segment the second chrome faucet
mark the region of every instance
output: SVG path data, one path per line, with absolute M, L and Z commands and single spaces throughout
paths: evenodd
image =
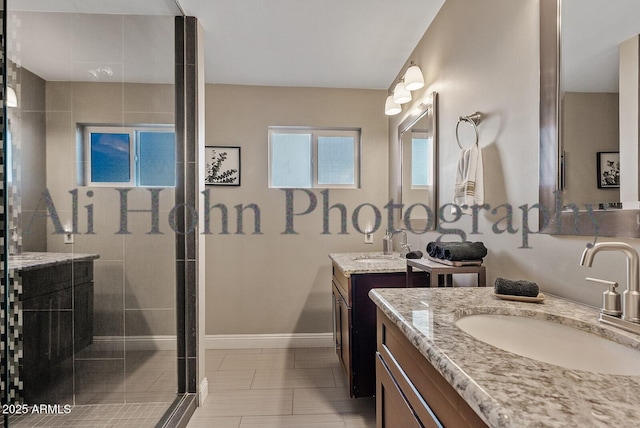
M 612 251 L 621 252 L 626 256 L 627 262 L 627 287 L 623 294 L 622 316 L 622 320 L 627 322 L 636 324 L 636 326 L 630 326 L 632 331 L 640 333 L 640 263 L 638 254 L 636 250 L 628 244 L 620 242 L 602 242 L 604 243 L 589 244 L 582 254 L 580 264 L 584 266 L 591 267 L 595 256 L 598 252 L 605 251 Z M 619 327 L 626 328 L 616 321 L 609 318 L 616 318 L 605 314 L 601 314 L 601 321 L 610 323 Z

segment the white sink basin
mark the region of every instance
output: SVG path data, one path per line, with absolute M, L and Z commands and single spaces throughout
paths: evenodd
M 390 255 L 367 255 L 365 256 L 354 257 L 354 261 L 362 263 L 370 263 L 389 262 L 393 262 L 401 260 L 398 256 Z
M 640 375 L 640 351 L 628 347 L 597 335 L 558 323 L 541 319 L 506 315 L 478 314 L 463 317 L 456 321 L 457 327 L 479 340 L 499 348 L 521 356 L 571 369 L 583 370 L 597 373 L 619 375 Z

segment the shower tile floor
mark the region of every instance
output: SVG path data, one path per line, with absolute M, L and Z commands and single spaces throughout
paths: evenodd
M 102 350 L 98 347 L 92 345 L 76 354 L 75 362 L 69 361 L 62 364 L 65 372 L 74 373 L 69 376 L 58 375 L 62 380 L 50 388 L 37 391 L 40 395 L 29 403 L 66 404 L 73 404 L 73 391 L 75 386 L 75 404 L 68 414 L 33 414 L 10 417 L 9 427 L 154 427 L 162 417 L 176 397 L 177 381 L 176 351 L 125 351 Z
M 131 404 L 103 404 L 74 406 L 69 414 L 63 415 L 32 415 L 10 418 L 9 427 L 45 427 L 49 428 L 66 427 L 124 427 L 129 428 L 154 427 L 166 412 L 170 403 L 133 403 Z

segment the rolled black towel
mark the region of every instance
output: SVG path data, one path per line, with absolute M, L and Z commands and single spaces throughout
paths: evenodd
M 450 242 L 438 244 L 438 258 L 451 261 L 482 260 L 487 255 L 488 251 L 482 242 Z
M 418 250 L 414 250 L 407 253 L 405 257 L 407 258 L 405 259 L 420 259 L 423 257 L 423 253 L 422 252 Z
M 433 257 L 437 257 L 438 245 L 436 242 L 432 241 L 427 244 L 426 251 L 429 256 Z
M 510 280 L 499 277 L 496 278 L 494 290 L 496 294 L 510 295 L 528 297 L 537 297 L 539 293 L 539 288 L 536 283 L 524 280 Z

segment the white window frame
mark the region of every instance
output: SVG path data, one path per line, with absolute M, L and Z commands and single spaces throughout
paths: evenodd
M 79 143 L 79 159 L 84 166 L 82 172 L 82 179 L 78 181 L 80 185 L 92 187 L 168 187 L 166 186 L 143 186 L 139 185 L 139 172 L 137 167 L 139 146 L 138 148 L 136 133 L 141 132 L 175 132 L 175 126 L 170 124 L 136 125 L 85 124 L 78 124 L 78 135 L 81 140 Z M 91 148 L 91 133 L 100 133 L 129 134 L 130 138 L 129 156 L 129 174 L 130 178 L 128 182 L 93 182 L 91 179 L 92 175 Z
M 272 183 L 272 134 L 311 134 L 311 155 L 310 164 L 311 174 L 310 180 L 311 186 L 307 188 L 338 188 L 353 189 L 360 188 L 360 174 L 361 140 L 361 128 L 321 128 L 307 127 L 285 126 L 273 126 L 268 128 L 268 182 L 269 188 L 286 188 L 291 186 L 274 186 Z M 318 137 L 353 137 L 354 143 L 354 184 L 318 184 Z

